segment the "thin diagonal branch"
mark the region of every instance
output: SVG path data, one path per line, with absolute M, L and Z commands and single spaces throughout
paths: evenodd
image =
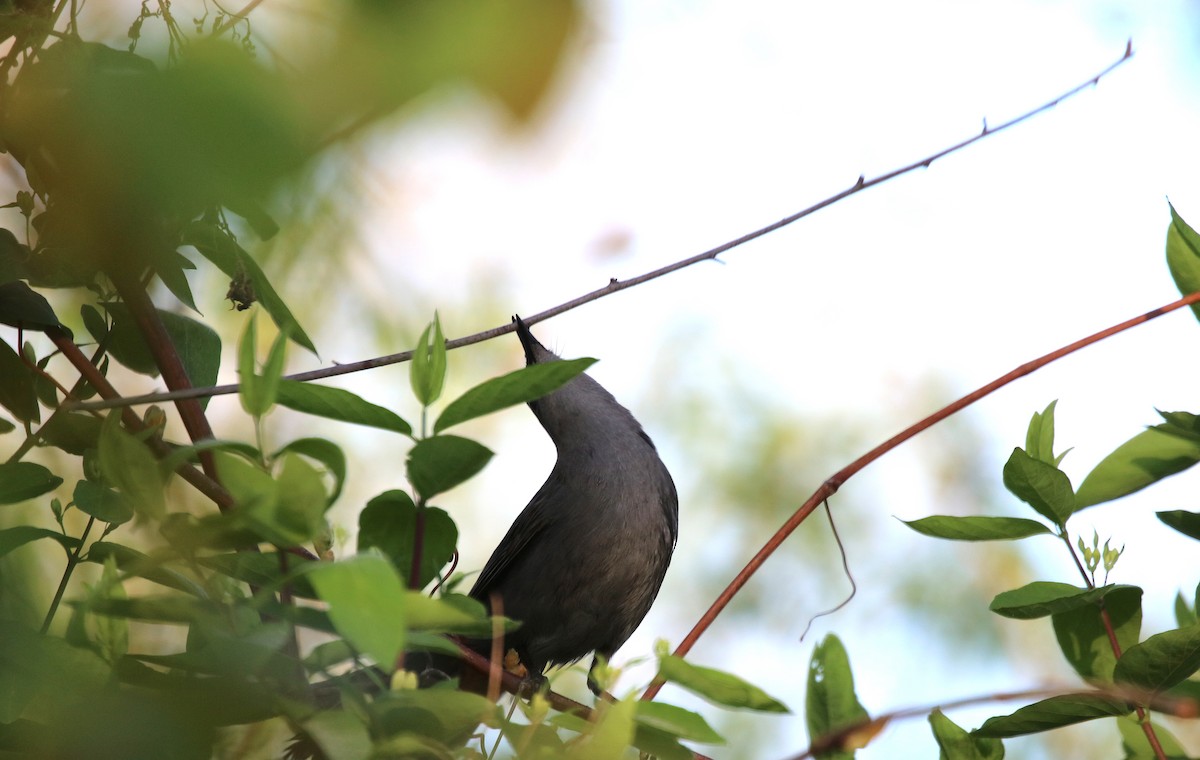
M 1084 82 L 1043 104 L 997 126 L 989 127 L 985 125 L 979 133 L 956 144 L 894 170 L 868 179 L 861 175 L 853 185 L 787 217 L 710 249 L 632 278 L 624 280 L 612 279 L 602 287 L 524 319 L 526 324 L 533 325 L 596 300 L 659 278 L 704 261 L 715 260 L 722 254 L 791 224 L 862 191 L 921 168 L 928 168 L 934 161 L 964 149 L 978 141 L 1008 129 L 1058 105 L 1062 101 L 1094 85 L 1133 56 L 1131 41 L 1121 58 Z M 70 409 L 102 409 L 120 405 L 137 405 L 237 393 L 236 383 L 209 387 L 125 397 L 121 400 L 74 403 Z M 287 379 L 298 381 L 313 381 L 405 362 L 411 359 L 412 351 L 405 352 L 289 375 Z M 450 350 L 485 341 L 512 332 L 515 328 L 510 322 L 501 326 L 446 342 L 446 349 Z

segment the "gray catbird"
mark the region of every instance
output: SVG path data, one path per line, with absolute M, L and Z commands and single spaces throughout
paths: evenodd
M 572 663 L 593 652 L 607 659 L 627 640 L 651 608 L 669 564 L 678 535 L 678 498 L 674 483 L 651 441 L 635 418 L 594 380 L 585 374 L 528 405 L 557 447 L 557 460 L 548 478 L 510 528 L 483 568 L 469 595 L 488 605 L 497 597 L 506 616 L 521 622 L 521 627 L 507 635 L 503 650 L 515 649 L 533 681 L 539 681 L 546 666 Z M 514 317 L 529 366 L 560 359 L 536 340 L 520 317 Z M 470 642 L 485 655 L 491 642 Z M 589 670 L 588 686 L 595 692 L 598 688 Z

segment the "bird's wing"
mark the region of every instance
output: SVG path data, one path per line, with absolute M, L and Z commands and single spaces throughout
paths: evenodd
M 557 519 L 556 510 L 549 506 L 555 502 L 551 494 L 557 490 L 557 482 L 552 472 L 551 478 L 547 480 L 516 519 L 485 565 L 469 595 L 484 602 L 502 578 L 509 567 L 542 532 Z

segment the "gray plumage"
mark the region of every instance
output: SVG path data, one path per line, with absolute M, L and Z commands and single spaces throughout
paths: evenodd
M 505 649 L 515 649 L 532 677 L 537 680 L 546 666 L 572 663 L 593 652 L 608 658 L 629 638 L 648 612 L 663 582 L 678 536 L 678 499 L 674 483 L 651 441 L 633 415 L 593 379 L 583 373 L 558 390 L 528 404 L 557 448 L 557 460 L 545 483 L 519 515 L 482 570 L 470 594 L 488 606 L 491 595 L 500 597 L 504 615 L 522 622 L 522 627 L 506 636 Z M 560 358 L 535 339 L 519 316 L 514 318 L 528 365 L 556 361 Z

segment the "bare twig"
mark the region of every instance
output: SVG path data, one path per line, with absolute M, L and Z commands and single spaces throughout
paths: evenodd
M 684 656 L 752 576 L 804 520 L 823 502 L 835 494 L 847 480 L 871 463 L 916 435 L 1008 384 L 1080 349 L 1180 308 L 1200 302 L 1200 290 L 1171 303 L 1105 329 L 1022 365 L 921 420 L 874 448 L 828 478 L 776 532 L 754 556 L 721 593 L 675 650 L 674 655 Z M 654 682 L 645 693 L 642 699 L 653 699 L 661 688 L 662 682 Z
M 1102 78 L 1131 58 L 1134 52 L 1130 42 L 1121 58 L 1081 84 L 1029 111 L 995 127 L 985 126 L 979 133 L 954 145 L 889 172 L 867 179 L 862 174 L 852 186 L 789 216 L 703 252 L 626 280 L 612 279 L 602 287 L 524 319 L 531 326 L 585 304 L 672 273 L 703 261 L 716 260 L 719 255 L 788 225 L 857 193 L 918 169 L 929 167 L 934 161 L 961 150 L 986 137 L 999 133 L 1057 105 L 1062 101 L 1099 82 Z M 135 405 L 230 394 L 238 391 L 236 383 L 209 387 L 125 397 L 121 400 L 75 403 L 69 409 L 101 409 L 127 405 Z M 410 361 L 413 351 L 407 351 L 389 355 L 286 376 L 291 381 L 313 381 Z M 512 332 L 515 328 L 511 323 L 446 342 L 446 349 L 450 350 L 478 343 Z

